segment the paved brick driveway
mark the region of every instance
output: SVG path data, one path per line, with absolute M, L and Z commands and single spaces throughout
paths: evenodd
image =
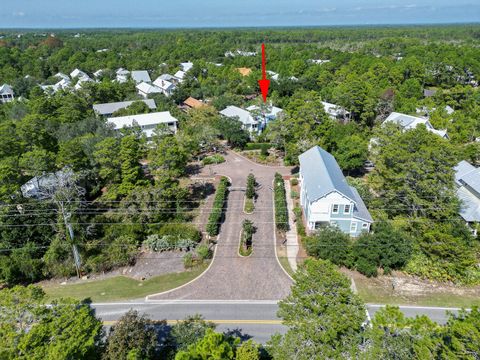
M 275 172 L 289 175 L 289 169 L 278 167 L 269 167 L 256 164 L 232 152 L 228 152 L 225 163 L 211 167 L 215 174 L 224 175 L 231 177 L 233 188 L 244 188 L 248 174 L 253 172 L 260 186 L 257 192 L 258 198 L 255 207 L 255 211 L 251 216 L 243 213 L 244 191 L 234 190 L 229 193 L 225 221 L 222 225 L 215 257 L 211 266 L 201 278 L 179 289 L 167 293 L 149 296 L 150 300 L 182 299 L 197 300 L 275 300 L 284 298 L 290 292 L 291 280 L 280 267 L 275 256 L 272 193 L 271 187 Z M 238 247 L 242 221 L 247 218 L 251 219 L 257 228 L 253 240 L 254 252 L 249 258 L 243 258 L 238 255 Z M 210 175 L 210 169 L 206 168 L 205 175 Z

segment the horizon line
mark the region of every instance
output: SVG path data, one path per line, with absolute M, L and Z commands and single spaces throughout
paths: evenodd
M 303 29 L 307 28 L 311 29 L 330 28 L 344 28 L 367 27 L 405 27 L 422 26 L 426 27 L 431 26 L 459 26 L 472 25 L 476 26 L 480 25 L 480 21 L 475 22 L 434 22 L 430 23 L 426 22 L 412 23 L 371 23 L 343 24 L 309 25 L 280 25 L 258 26 L 238 25 L 240 26 L 169 26 L 165 27 L 143 26 L 88 26 L 60 27 L 35 26 L 21 27 L 0 27 L 0 31 L 10 31 L 19 30 L 23 31 L 40 30 L 126 30 L 215 30 L 248 29 Z

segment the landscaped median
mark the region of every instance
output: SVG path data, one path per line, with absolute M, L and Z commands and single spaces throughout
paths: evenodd
M 252 214 L 255 208 L 254 201 L 256 194 L 255 187 L 256 189 L 256 182 L 255 178 L 253 174 L 249 174 L 247 178 L 244 206 L 244 212 L 247 214 Z
M 248 220 L 244 220 L 242 224 L 242 229 L 240 237 L 239 252 L 239 256 L 246 257 L 251 255 L 253 251 L 253 235 L 256 230 L 252 221 Z
M 286 231 L 289 229 L 288 216 L 288 210 L 286 196 L 285 186 L 283 178 L 281 174 L 277 173 L 276 172 L 274 180 L 274 193 L 275 215 L 275 221 L 277 229 L 281 231 Z
M 220 227 L 224 213 L 225 202 L 227 198 L 228 194 L 228 188 L 229 182 L 226 177 L 222 177 L 217 187 L 214 200 L 212 205 L 212 209 L 210 214 L 206 228 L 208 235 L 213 237 L 219 234 Z

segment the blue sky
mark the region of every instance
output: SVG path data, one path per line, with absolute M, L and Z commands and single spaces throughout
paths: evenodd
M 278 26 L 312 26 L 335 25 L 374 24 L 450 23 L 480 22 L 480 1 L 475 0 L 274 0 L 126 0 L 1 0 L 6 3 L 0 9 L 0 28 L 11 27 L 47 27 L 51 28 L 80 27 L 153 27 L 157 28 L 174 27 Z

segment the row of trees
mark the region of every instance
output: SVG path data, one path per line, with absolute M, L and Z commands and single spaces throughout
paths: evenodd
M 276 173 L 274 179 L 273 189 L 274 195 L 275 219 L 275 223 L 278 230 L 285 231 L 289 229 L 288 211 L 285 186 L 283 178 L 281 174 Z
M 214 236 L 218 235 L 224 214 L 224 210 L 225 204 L 228 194 L 228 190 L 229 182 L 226 177 L 222 177 L 218 183 L 210 214 L 208 220 L 206 231 L 210 236 Z

